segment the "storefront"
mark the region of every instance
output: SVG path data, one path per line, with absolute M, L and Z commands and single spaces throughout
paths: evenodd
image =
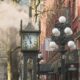
M 65 68 L 66 66 L 65 78 L 66 76 L 65 80 L 80 80 L 78 79 L 79 73 L 79 63 L 78 50 L 74 50 L 74 51 L 67 53 L 66 57 L 66 61 Z
M 53 68 L 52 64 L 40 64 L 39 69 L 38 73 L 39 72 L 38 74 L 40 75 L 40 79 L 43 80 L 51 80 L 52 77 L 53 79 L 52 75 L 54 75 L 54 66 Z
M 58 72 L 55 74 L 57 74 L 57 78 L 53 79 L 56 80 L 62 80 L 63 76 L 65 77 L 65 80 L 79 80 L 79 62 L 78 51 L 76 49 L 75 51 L 69 52 L 68 51 L 65 55 L 65 64 L 64 68 L 65 66 L 64 70 L 64 74 L 63 75 L 61 70 L 62 66 L 59 66 L 58 68 Z M 59 61 L 59 63 L 60 63 L 60 62 Z
M 65 78 L 66 76 L 65 80 L 79 80 L 78 77 L 79 76 L 78 73 L 78 64 L 76 63 L 72 63 L 74 64 L 68 64 L 67 67 L 66 75 Z

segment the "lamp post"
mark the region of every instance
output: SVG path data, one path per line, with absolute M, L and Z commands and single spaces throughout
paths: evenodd
M 52 50 L 53 48 L 53 51 L 57 51 L 57 52 L 61 53 L 61 70 L 62 80 L 65 80 L 65 53 L 69 50 L 65 47 L 68 47 L 70 51 L 71 50 L 77 49 L 76 48 L 76 46 L 72 35 L 73 33 L 69 25 L 66 24 L 66 18 L 64 16 L 60 16 L 62 17 L 58 17 L 60 18 L 58 19 L 59 23 L 58 22 L 52 30 L 52 40 L 49 45 Z

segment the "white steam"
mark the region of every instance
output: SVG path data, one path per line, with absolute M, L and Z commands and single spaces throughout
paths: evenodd
M 15 3 L 9 2 L 11 3 L 4 2 L 0 2 L 0 28 L 4 28 L 4 29 L 8 27 L 15 27 L 19 29 L 20 27 L 20 20 L 22 19 L 24 22 L 25 23 L 27 24 L 29 19 L 28 16 L 28 7 L 26 6 L 27 7 L 23 7 Z

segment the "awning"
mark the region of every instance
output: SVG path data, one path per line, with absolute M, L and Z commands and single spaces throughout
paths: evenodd
M 40 64 L 39 70 L 38 73 L 41 74 L 53 74 L 54 72 L 54 70 L 52 64 Z

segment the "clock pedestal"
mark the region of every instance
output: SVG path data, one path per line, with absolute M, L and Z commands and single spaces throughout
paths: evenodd
M 28 53 L 24 52 L 23 56 L 24 54 L 24 76 L 23 80 L 36 80 L 37 75 L 36 77 L 37 71 L 36 72 L 37 69 L 37 64 L 36 66 L 37 60 L 37 54 L 32 52 L 33 53 Z

